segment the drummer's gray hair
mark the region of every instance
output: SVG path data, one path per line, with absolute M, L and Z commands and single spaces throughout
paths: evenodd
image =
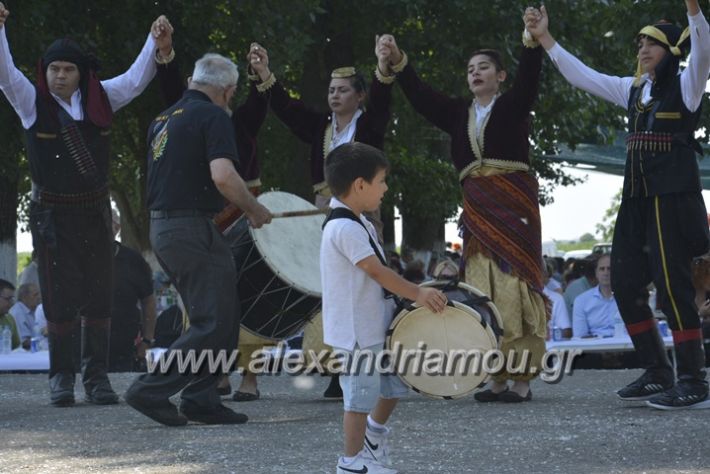
M 203 85 L 209 85 L 221 88 L 227 88 L 231 86 L 236 86 L 239 76 L 237 65 L 229 59 L 221 55 L 212 53 L 207 53 L 196 62 L 194 70 L 192 74 L 192 82 Z

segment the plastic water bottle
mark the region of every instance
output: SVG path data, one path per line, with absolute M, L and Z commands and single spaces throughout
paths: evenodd
M 7 354 L 11 353 L 12 349 L 12 333 L 9 327 L 5 325 L 2 331 L 2 354 Z
M 553 341 L 561 341 L 562 339 L 562 329 L 556 326 L 553 329 Z
M 40 344 L 42 336 L 41 333 L 41 329 L 40 325 L 37 321 L 33 327 L 33 331 L 31 339 L 31 352 L 38 352 L 40 349 Z

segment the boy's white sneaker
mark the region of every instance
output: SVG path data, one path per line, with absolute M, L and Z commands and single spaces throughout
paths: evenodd
M 389 452 L 389 441 L 392 431 L 390 428 L 385 427 L 385 431 L 381 432 L 375 432 L 368 424 L 366 431 L 364 446 L 365 451 L 376 461 L 385 466 L 391 466 L 391 462 Z
M 336 474 L 397 474 L 396 470 L 384 466 L 380 463 L 369 456 L 365 451 L 361 451 L 350 464 L 345 464 L 342 457 L 339 459 Z

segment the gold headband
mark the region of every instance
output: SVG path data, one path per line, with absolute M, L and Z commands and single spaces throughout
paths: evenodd
M 677 57 L 681 56 L 682 52 L 679 46 L 691 35 L 688 26 L 683 32 L 675 45 L 671 44 L 664 32 L 655 26 L 650 25 L 643 28 L 639 33 L 639 35 L 644 35 L 652 38 L 669 47 L 672 54 Z
M 648 25 L 641 30 L 638 35 L 645 35 L 669 47 L 670 52 L 676 57 L 680 57 L 682 53 L 680 46 L 690 35 L 689 26 L 684 29 L 676 45 L 672 45 L 668 39 L 667 35 L 660 29 L 652 25 Z M 641 64 L 639 59 L 635 76 L 634 85 L 638 87 L 641 83 L 642 69 Z
M 342 67 L 333 70 L 331 74 L 331 78 L 347 78 L 352 77 L 356 75 L 356 69 L 353 67 Z

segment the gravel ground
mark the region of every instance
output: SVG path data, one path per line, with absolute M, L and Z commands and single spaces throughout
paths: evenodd
M 394 465 L 403 473 L 710 473 L 710 410 L 659 411 L 637 404 L 619 402 L 611 392 L 641 374 L 639 370 L 589 370 L 576 372 L 555 385 L 534 381 L 532 402 L 515 405 L 477 403 L 470 397 L 454 401 L 437 401 L 413 394 L 401 402 L 390 424 L 395 430 L 392 444 Z M 320 399 L 328 379 L 319 377 L 264 376 L 259 379 L 262 398 L 256 402 L 237 403 L 225 400 L 226 405 L 250 415 L 250 422 L 240 426 L 204 426 L 192 424 L 179 428 L 165 428 L 123 404 L 101 408 L 80 402 L 73 408 L 53 408 L 48 403 L 46 374 L 0 374 L 0 399 L 2 403 L 0 461 L 0 472 L 29 472 L 250 473 L 333 473 L 341 447 L 342 403 Z M 123 393 L 135 375 L 115 374 L 111 376 L 116 391 Z M 232 385 L 239 383 L 235 374 Z

